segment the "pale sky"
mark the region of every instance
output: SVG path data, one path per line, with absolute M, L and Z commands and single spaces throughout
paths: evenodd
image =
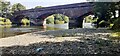
M 24 7 L 25 5 L 27 9 L 34 8 L 36 6 L 41 6 L 46 7 L 59 5 L 70 4 L 75 3 L 86 2 L 86 0 L 6 0 L 11 2 L 11 4 L 20 3 L 24 5 Z

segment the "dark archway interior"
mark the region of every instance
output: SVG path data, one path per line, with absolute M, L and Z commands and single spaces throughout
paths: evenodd
M 82 28 L 83 26 L 83 21 L 85 17 L 89 15 L 94 15 L 92 14 L 94 13 L 90 12 L 85 14 L 81 16 L 80 16 L 76 19 L 77 25 L 76 23 L 77 27 L 78 27 Z

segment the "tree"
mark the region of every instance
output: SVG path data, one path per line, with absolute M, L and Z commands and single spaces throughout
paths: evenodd
M 41 6 L 37 6 L 34 8 L 44 8 Z
M 63 16 L 63 21 L 64 19 L 65 23 L 68 23 L 69 21 L 69 17 L 65 16 Z
M 97 18 L 98 16 L 97 24 L 99 28 L 99 21 L 100 23 L 103 19 L 105 22 L 109 22 L 109 24 L 114 24 L 113 27 L 113 28 L 117 28 L 120 29 L 117 27 L 120 27 L 119 23 L 116 23 L 120 20 L 118 20 L 120 17 L 120 2 L 95 2 L 94 5 L 94 13 L 96 16 Z M 118 16 L 117 18 L 116 15 L 116 10 L 118 10 L 119 11 Z M 114 17 L 113 18 L 113 16 L 114 16 Z
M 25 10 L 27 8 L 25 6 L 19 3 L 17 3 L 12 6 L 12 10 L 13 12 L 16 11 Z
M 54 14 L 46 18 L 46 19 L 47 24 L 62 24 L 70 22 L 69 21 L 69 17 L 66 16 L 61 14 Z
M 117 2 L 115 6 L 116 8 L 119 12 L 119 16 L 118 16 L 120 19 L 120 1 L 118 2 Z
M 94 5 L 94 15 L 95 13 L 96 17 L 100 18 L 97 20 L 97 25 L 99 25 L 99 21 L 100 22 L 103 20 L 107 22 L 108 21 L 110 21 L 112 16 L 114 16 L 115 19 L 116 17 L 116 12 L 115 14 L 116 8 L 116 3 L 118 2 L 95 2 Z M 100 26 L 98 26 L 98 27 L 99 27 Z
M 8 12 L 9 14 L 10 6 L 10 2 L 6 1 L 0 0 L 0 12 L 3 17 L 4 14 L 5 18 Z
M 46 18 L 46 23 L 49 24 L 54 24 L 54 16 L 52 15 Z

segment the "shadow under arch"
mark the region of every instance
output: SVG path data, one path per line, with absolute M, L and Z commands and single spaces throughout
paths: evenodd
M 93 12 L 89 12 L 85 14 L 80 16 L 77 18 L 76 19 L 77 25 L 76 23 L 77 27 L 83 28 L 83 20 L 85 20 L 85 17 L 90 15 L 94 15 L 94 13 Z
M 18 25 L 16 26 L 21 26 L 22 25 L 21 21 L 23 18 L 27 18 L 29 21 L 30 19 L 31 18 L 25 15 L 20 15 L 16 16 L 13 20 L 14 20 L 13 23 L 14 24 Z

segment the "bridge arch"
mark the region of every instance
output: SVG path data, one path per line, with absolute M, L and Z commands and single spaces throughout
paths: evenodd
M 95 14 L 91 11 L 87 13 L 80 16 L 76 18 L 76 23 L 77 21 L 76 26 L 77 24 L 76 28 L 77 27 L 83 28 L 83 24 L 84 22 L 82 21 L 86 20 L 85 17 L 90 15 L 94 15 Z
M 40 24 L 44 25 L 43 24 L 45 20 L 46 22 L 46 18 L 52 15 L 59 14 L 69 17 L 69 21 L 71 17 L 70 17 L 67 15 L 63 13 L 46 13 L 44 14 L 43 14 L 37 17 L 38 21 L 38 22 L 42 22 Z
M 23 18 L 27 18 L 29 21 L 30 19 L 31 18 L 25 15 L 19 15 L 15 17 L 14 20 L 14 24 L 17 24 L 17 26 L 21 26 L 22 25 L 21 21 Z

